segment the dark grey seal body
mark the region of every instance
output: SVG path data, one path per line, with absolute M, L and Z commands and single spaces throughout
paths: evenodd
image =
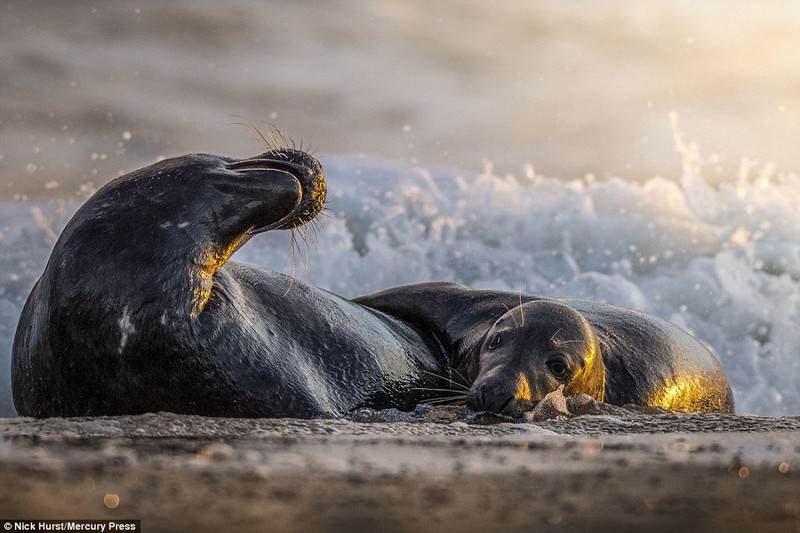
M 81 416 L 166 411 L 224 416 L 265 417 L 339 415 L 361 405 L 410 409 L 426 395 L 417 388 L 436 381 L 428 375 L 443 373 L 442 361 L 432 356 L 424 335 L 394 318 L 275 272 L 227 261 L 231 254 L 254 234 L 265 230 L 293 228 L 312 219 L 322 207 L 326 192 L 322 168 L 314 159 L 297 150 L 280 150 L 243 160 L 200 154 L 168 159 L 121 177 L 106 185 L 84 204 L 62 232 L 42 276 L 34 288 L 21 315 L 13 347 L 12 382 L 15 407 L 21 416 Z
M 517 415 L 563 383 L 567 393 L 588 393 L 608 403 L 632 403 L 692 411 L 733 411 L 733 401 L 726 377 L 713 356 L 695 338 L 662 320 L 619 308 L 577 300 L 558 301 L 436 283 L 400 287 L 351 301 L 272 271 L 228 261 L 232 253 L 259 231 L 295 228 L 310 221 L 322 208 L 327 191 L 321 165 L 302 151 L 281 148 L 244 161 L 201 153 L 165 160 L 113 180 L 85 203 L 64 229 L 20 316 L 13 347 L 12 386 L 18 414 L 37 417 L 133 414 L 154 411 L 245 417 L 297 417 L 340 416 L 360 406 L 409 410 L 419 402 L 436 397 L 461 396 L 473 408 Z
M 382 311 L 434 332 L 451 358 L 452 380 L 465 382 L 470 388 L 466 402 L 471 408 L 519 416 L 562 385 L 566 395 L 588 394 L 598 401 L 616 405 L 634 404 L 688 412 L 734 412 L 734 399 L 727 376 L 716 357 L 697 339 L 668 321 L 632 310 L 581 299 L 556 299 L 486 290 L 476 290 L 449 283 L 431 283 L 386 290 L 354 301 Z

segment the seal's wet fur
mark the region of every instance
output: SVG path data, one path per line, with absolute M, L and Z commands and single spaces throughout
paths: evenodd
M 701 343 L 675 326 L 654 317 L 594 302 L 560 300 L 542 314 L 529 309 L 523 327 L 511 328 L 515 308 L 545 299 L 495 291 L 478 291 L 447 283 L 411 285 L 349 300 L 276 272 L 227 260 L 254 234 L 273 229 L 292 229 L 313 220 L 325 202 L 326 188 L 322 166 L 301 149 L 277 148 L 255 157 L 241 160 L 199 153 L 165 160 L 116 179 L 98 191 L 77 212 L 59 237 L 46 267 L 22 311 L 13 346 L 12 383 L 15 406 L 20 415 L 44 417 L 131 414 L 153 411 L 248 417 L 299 417 L 338 416 L 358 407 L 412 409 L 418 402 L 456 390 L 463 396 L 463 385 L 470 386 L 469 402 L 473 408 L 517 413 L 562 383 L 577 393 L 590 392 L 608 402 L 664 405 L 665 398 L 682 398 L 671 406 L 688 410 L 733 411 L 733 401 L 727 379 L 713 356 Z M 579 338 L 556 338 L 576 316 L 585 321 L 597 347 L 595 374 L 602 369 L 604 377 L 583 380 L 592 390 L 584 390 L 577 380 L 553 379 L 553 363 L 531 347 L 537 341 L 574 342 Z M 498 328 L 507 328 L 500 336 L 502 350 L 493 344 Z M 577 364 L 571 364 L 570 377 L 580 374 Z

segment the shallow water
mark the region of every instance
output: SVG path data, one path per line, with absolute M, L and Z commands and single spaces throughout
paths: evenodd
M 294 256 L 296 276 L 349 297 L 416 281 L 445 280 L 481 287 L 596 299 L 655 313 L 693 332 L 716 352 L 731 378 L 739 412 L 767 415 L 800 414 L 800 187 L 798 151 L 800 12 L 795 2 L 763 2 L 754 9 L 711 1 L 653 5 L 649 2 L 598 2 L 592 10 L 556 2 L 491 5 L 479 2 L 435 4 L 391 1 L 316 3 L 270 2 L 118 2 L 100 4 L 9 1 L 0 8 L 0 334 L 0 415 L 13 415 L 6 370 L 19 311 L 65 221 L 96 185 L 166 155 L 204 151 L 242 157 L 262 150 L 255 132 L 234 122 L 272 122 L 318 148 L 329 179 L 330 207 L 311 249 Z M 287 234 L 258 236 L 233 258 L 292 273 L 293 269 Z

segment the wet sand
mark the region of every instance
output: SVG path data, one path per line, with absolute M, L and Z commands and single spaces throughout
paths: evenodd
M 350 420 L 314 420 L 220 419 L 162 414 L 91 419 L 4 419 L 0 421 L 0 518 L 142 519 L 142 531 L 609 531 L 725 531 L 800 532 L 800 417 L 765 417 L 706 415 L 581 416 L 534 423 L 469 424 L 442 411 L 430 411 L 425 421 L 361 422 Z

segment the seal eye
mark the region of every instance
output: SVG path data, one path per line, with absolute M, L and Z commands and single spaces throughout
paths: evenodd
M 551 361 L 547 363 L 549 369 L 557 378 L 562 378 L 567 374 L 568 368 L 564 362 L 557 360 Z
M 497 332 L 491 339 L 489 343 L 488 348 L 489 350 L 493 350 L 501 345 L 501 335 Z

